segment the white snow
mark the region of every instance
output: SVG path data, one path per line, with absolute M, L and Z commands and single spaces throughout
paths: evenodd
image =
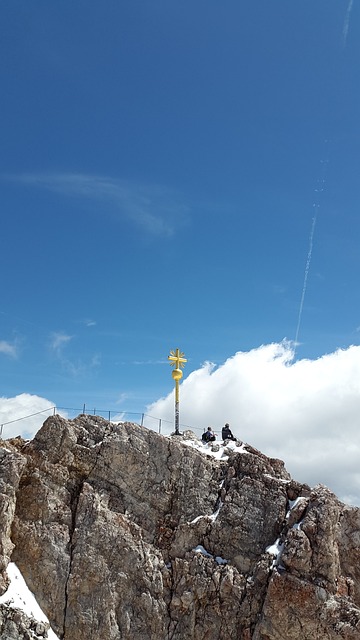
M 269 474 L 264 474 L 264 477 L 268 477 L 269 478 L 277 481 L 284 484 L 288 484 L 289 482 L 289 480 L 284 479 L 273 476 Z
M 190 524 L 194 524 L 196 523 L 203 518 L 207 518 L 210 516 L 199 515 L 201 516 L 198 516 L 190 522 Z
M 223 505 L 222 501 L 220 500 L 218 509 L 214 513 L 209 516 L 209 519 L 214 522 L 217 518 L 221 509 L 221 508 Z
M 191 521 L 190 524 L 194 524 L 196 523 L 203 518 L 205 518 L 212 521 L 213 522 L 216 520 L 219 514 L 220 510 L 223 505 L 222 501 L 220 500 L 218 509 L 213 514 L 209 515 L 202 515 L 198 516 Z
M 280 542 L 280 538 L 278 538 L 274 544 L 269 546 L 266 548 L 266 552 L 274 556 L 274 559 L 272 564 L 272 568 L 273 568 L 278 565 L 284 548 L 284 544 Z
M 237 453 L 244 453 L 248 454 L 250 452 L 246 451 L 244 443 L 240 444 L 234 441 L 229 441 L 225 446 L 221 440 L 218 442 L 216 441 L 208 443 L 203 443 L 202 441 L 188 440 L 182 440 L 182 443 L 195 449 L 206 455 L 209 455 L 219 460 L 226 460 L 229 458 L 228 451 L 234 451 Z M 219 445 L 219 451 L 213 451 L 212 449 L 213 445 Z
M 197 547 L 192 550 L 196 553 L 200 553 L 205 556 L 208 557 L 212 558 L 213 556 L 207 551 L 205 549 L 202 545 L 197 545 Z
M 290 511 L 294 508 L 303 497 L 301 496 L 299 496 L 299 497 L 292 501 L 289 501 L 290 509 Z
M 21 610 L 27 615 L 34 618 L 37 621 L 49 623 L 48 619 L 38 604 L 33 594 L 28 588 L 22 575 L 15 563 L 11 562 L 7 568 L 7 573 L 10 580 L 10 584 L 6 592 L 0 598 L 0 604 L 6 604 L 13 608 L 17 608 Z M 59 640 L 59 638 L 49 627 L 48 632 L 48 636 L 49 640 Z
M 290 516 L 291 512 L 302 498 L 302 496 L 300 496 L 293 501 L 289 501 L 290 507 L 290 508 L 286 515 L 286 520 L 288 520 Z M 299 530 L 301 529 L 302 519 L 299 523 L 295 523 L 292 528 L 295 529 Z
M 280 545 L 279 541 L 279 537 L 274 544 L 269 546 L 266 548 L 266 552 L 272 555 L 277 556 L 282 549 L 282 546 L 284 545 Z
M 214 557 L 214 556 L 207 551 L 202 545 L 196 545 L 198 546 L 192 550 L 196 553 L 200 553 L 206 557 L 214 559 L 217 563 L 218 564 L 226 564 L 229 562 L 228 561 L 219 556 Z

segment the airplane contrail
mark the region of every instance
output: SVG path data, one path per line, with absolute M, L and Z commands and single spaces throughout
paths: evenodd
M 295 358 L 295 353 L 298 342 L 298 339 L 301 321 L 307 285 L 308 276 L 311 262 L 313 247 L 313 241 L 316 222 L 318 213 L 319 205 L 316 205 L 316 209 L 314 219 L 313 217 L 312 223 L 309 240 L 309 246 L 306 264 L 305 269 L 303 286 L 300 304 L 298 319 L 294 344 L 294 354 L 293 358 Z
M 353 4 L 353 0 L 349 0 L 349 2 L 347 10 L 345 17 L 343 29 L 343 42 L 344 48 L 346 45 L 349 28 L 350 16 Z
M 308 277 L 310 269 L 312 256 L 315 228 L 320 207 L 320 202 L 322 198 L 322 195 L 325 189 L 327 169 L 329 161 L 328 155 L 327 158 L 321 161 L 322 169 L 322 176 L 317 182 L 316 188 L 314 189 L 315 195 L 315 200 L 313 203 L 314 215 L 312 221 L 309 239 L 308 251 L 304 275 L 303 285 L 298 316 L 298 319 L 294 343 L 293 361 L 295 358 L 303 311 L 304 303 L 307 287 Z M 325 142 L 327 145 L 328 141 L 326 138 Z

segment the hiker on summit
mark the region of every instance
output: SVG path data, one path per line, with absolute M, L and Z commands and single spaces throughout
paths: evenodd
M 213 432 L 211 427 L 208 427 L 207 431 L 202 434 L 202 441 L 207 443 L 208 442 L 217 440 L 215 435 Z
M 222 429 L 222 439 L 225 440 L 231 440 L 236 441 L 236 439 L 233 435 L 231 431 L 228 423 L 226 423 Z

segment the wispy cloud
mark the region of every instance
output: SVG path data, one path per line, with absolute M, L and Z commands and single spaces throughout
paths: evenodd
M 80 376 L 85 375 L 92 369 L 99 367 L 101 363 L 101 357 L 97 353 L 91 356 L 85 363 L 81 358 L 77 359 L 73 358 L 74 352 L 69 356 L 66 347 L 75 337 L 62 332 L 53 332 L 50 337 L 50 349 L 63 369 L 70 375 L 77 378 Z
M 89 327 L 96 326 L 96 321 L 89 319 L 88 319 L 84 321 L 85 325 L 85 326 Z
M 51 349 L 57 353 L 58 355 L 62 350 L 63 346 L 70 342 L 73 337 L 64 333 L 60 332 L 53 332 L 51 335 Z
M 116 399 L 116 404 L 120 404 L 129 398 L 129 394 L 125 392 L 121 392 L 119 396 L 117 400 Z
M 109 177 L 81 174 L 65 174 L 39 174 L 3 175 L 3 179 L 40 189 L 44 189 L 58 193 L 65 197 L 74 197 L 97 201 L 101 201 L 106 211 L 129 219 L 147 233 L 156 236 L 171 236 L 175 231 L 175 227 L 184 222 L 188 213 L 188 208 L 181 200 L 178 194 L 166 187 L 155 185 L 146 185 Z
M 100 366 L 101 362 L 101 358 L 99 354 L 95 354 L 91 359 L 91 366 L 92 368 Z
M 53 353 L 63 369 L 67 371 L 68 374 L 75 377 L 79 376 L 83 370 L 82 364 L 76 364 L 73 360 L 68 357 L 64 351 L 66 346 L 73 338 L 73 336 L 66 334 L 62 332 L 52 332 L 50 340 L 50 348 Z
M 11 343 L 7 341 L 0 341 L 0 353 L 11 357 L 15 359 L 16 358 L 18 357 L 18 347 L 16 343 Z
M 153 365 L 164 364 L 168 364 L 168 361 L 162 360 L 154 360 L 148 359 L 150 360 L 146 360 L 142 361 L 136 360 L 131 363 L 134 365 Z

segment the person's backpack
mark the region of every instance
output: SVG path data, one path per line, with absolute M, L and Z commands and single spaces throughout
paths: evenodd
M 202 435 L 202 441 L 207 442 L 208 438 L 207 436 L 207 432 L 204 432 Z

